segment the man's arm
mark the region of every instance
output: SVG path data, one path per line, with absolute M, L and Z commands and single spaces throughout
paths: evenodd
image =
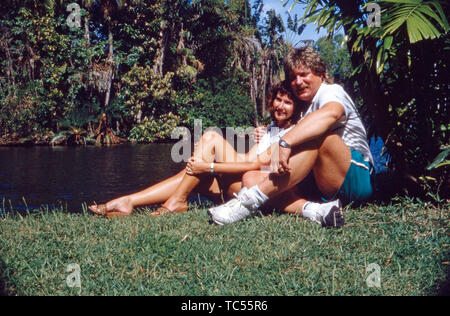
M 343 105 L 337 102 L 331 102 L 326 104 L 320 109 L 313 112 L 306 117 L 281 139 L 285 140 L 291 147 L 295 147 L 313 140 L 325 135 L 331 128 L 338 121 L 345 115 L 345 111 Z M 290 171 L 291 169 L 288 164 L 292 149 L 290 148 L 279 147 L 279 168 L 278 173 L 282 174 Z
M 335 123 L 345 115 L 344 106 L 337 102 L 329 102 L 320 109 L 313 112 L 306 117 L 282 138 L 293 147 L 303 144 L 318 138 L 326 134 Z

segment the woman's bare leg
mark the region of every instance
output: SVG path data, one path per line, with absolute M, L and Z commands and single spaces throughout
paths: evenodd
M 197 189 L 209 196 L 217 197 L 220 193 L 220 189 L 217 181 L 211 176 L 206 175 L 201 177 L 187 175 L 185 169 L 178 173 L 178 174 L 167 179 L 142 191 L 115 199 L 101 206 L 93 205 L 89 207 L 94 211 L 101 207 L 110 212 L 115 212 L 127 214 L 131 214 L 134 207 L 164 203 L 164 207 L 174 212 L 182 212 L 188 209 L 187 199 L 190 193 L 194 191 L 201 182 L 204 183 Z M 230 161 L 244 161 L 245 155 L 238 154 L 231 145 L 222 137 L 218 134 L 213 132 L 207 132 L 203 136 L 194 151 L 194 156 L 199 157 L 206 161 L 211 162 L 215 161 L 219 162 Z M 234 191 L 241 184 L 234 181 Z
M 142 191 L 132 194 L 120 197 L 102 205 L 109 212 L 117 212 L 127 214 L 131 214 L 132 210 L 136 207 L 154 204 L 159 204 L 165 201 L 175 192 L 175 188 L 180 184 L 186 172 L 184 169 L 177 174 Z M 89 207 L 94 211 L 99 207 L 95 205 Z
M 222 136 L 214 132 L 207 132 L 202 137 L 198 144 L 196 144 L 193 156 L 202 158 L 204 161 L 211 162 L 231 162 L 244 161 L 246 155 L 237 153 L 231 144 L 226 141 Z M 212 180 L 214 179 L 212 175 L 193 176 L 185 174 L 181 182 L 173 194 L 168 199 L 163 206 L 172 212 L 182 212 L 188 209 L 187 199 L 191 192 L 201 183 L 203 183 L 203 189 L 199 190 L 204 192 L 205 188 L 209 188 L 213 185 Z M 234 176 L 225 176 L 223 181 L 227 183 L 226 187 L 229 188 L 229 193 L 241 186 L 239 180 Z M 242 178 L 240 174 L 238 178 Z

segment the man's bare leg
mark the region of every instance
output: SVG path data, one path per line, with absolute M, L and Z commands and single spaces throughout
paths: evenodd
M 261 182 L 261 176 L 257 177 L 248 172 L 243 178 L 243 185 L 250 188 L 255 185 L 268 197 L 272 198 L 292 188 L 305 179 L 312 170 L 318 187 L 318 188 L 325 197 L 332 197 L 341 187 L 350 166 L 351 154 L 349 149 L 338 135 L 333 134 L 328 136 L 321 142 L 316 144 L 312 143 L 299 149 L 289 160 L 289 166 L 292 168 L 290 173 L 285 175 L 275 176 L 265 175 Z M 255 179 L 260 181 L 255 184 Z
M 259 172 L 246 173 L 243 178 L 243 184 L 246 189 L 240 192 L 239 199 L 241 203 L 229 204 L 209 209 L 208 212 L 214 222 L 220 225 L 230 224 L 251 216 L 259 207 L 268 203 L 276 197 L 293 188 L 307 177 L 313 171 L 320 192 L 326 197 L 332 197 L 340 189 L 350 165 L 351 157 L 350 151 L 338 135 L 329 135 L 319 142 L 310 143 L 297 149 L 289 160 L 290 173 L 281 175 L 270 175 Z M 324 204 L 310 203 L 303 202 L 303 215 L 325 226 L 341 227 L 344 223 L 342 215 L 340 201 L 336 201 Z M 319 182 L 316 177 L 321 177 Z

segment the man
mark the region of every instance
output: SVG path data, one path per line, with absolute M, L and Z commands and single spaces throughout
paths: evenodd
M 259 171 L 250 172 L 244 175 L 243 182 L 244 187 L 237 197 L 226 204 L 215 208 L 211 208 L 208 212 L 214 222 L 220 225 L 232 223 L 255 214 L 260 207 L 268 204 L 279 207 L 289 213 L 299 214 L 325 226 L 340 227 L 344 225 L 341 200 L 346 203 L 366 200 L 372 193 L 370 171 L 373 160 L 367 141 L 367 134 L 353 102 L 341 86 L 332 83 L 323 60 L 310 46 L 291 50 L 285 60 L 286 84 L 290 86 L 294 95 L 303 105 L 303 117 L 297 125 L 279 141 L 279 167 L 270 176 Z M 309 201 L 298 185 L 310 176 L 314 178 L 319 193 L 322 197 L 322 204 Z

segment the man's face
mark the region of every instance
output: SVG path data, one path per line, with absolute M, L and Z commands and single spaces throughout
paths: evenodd
M 289 78 L 291 88 L 294 95 L 300 100 L 308 103 L 312 102 L 313 99 L 320 87 L 323 81 L 323 77 L 315 74 L 308 68 L 302 65 L 299 65 L 290 73 Z

